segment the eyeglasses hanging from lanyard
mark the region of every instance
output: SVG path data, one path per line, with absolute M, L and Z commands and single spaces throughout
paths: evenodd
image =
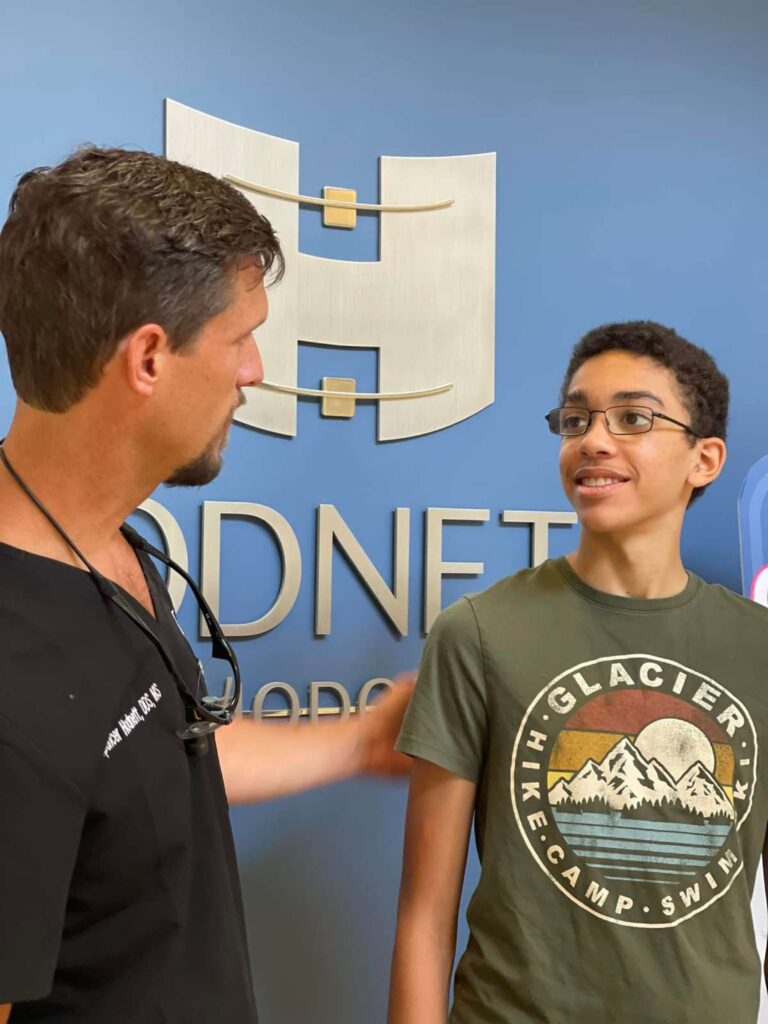
M 46 518 L 85 566 L 102 596 L 117 606 L 153 643 L 174 681 L 185 708 L 187 726 L 176 734 L 184 741 L 187 754 L 199 756 L 208 752 L 208 735 L 221 726 L 230 724 L 240 699 L 242 686 L 238 660 L 221 627 L 197 584 L 187 572 L 163 552 L 149 543 L 131 528 L 124 526 L 121 531 L 132 548 L 139 550 L 155 558 L 182 576 L 191 589 L 210 633 L 213 658 L 227 661 L 232 669 L 233 686 L 231 695 L 218 697 L 206 695 L 199 700 L 190 692 L 158 635 L 149 622 L 139 614 L 113 582 L 95 569 L 45 506 L 11 465 L 2 446 L 4 439 L 0 443 L 0 460 L 16 483 Z

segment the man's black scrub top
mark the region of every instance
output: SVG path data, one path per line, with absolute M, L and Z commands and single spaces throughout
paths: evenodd
M 250 1024 L 256 1021 L 239 883 L 225 796 L 214 742 L 206 757 L 189 757 L 176 733 L 186 722 L 175 682 L 152 643 L 124 612 L 103 598 L 86 571 L 0 544 L 0 1003 L 13 1003 L 11 1022 L 44 1021 L 48 1024 L 155 1024 L 221 1021 Z M 197 686 L 198 664 L 177 626 L 166 589 L 150 560 L 140 555 L 158 618 L 153 626 L 190 690 Z

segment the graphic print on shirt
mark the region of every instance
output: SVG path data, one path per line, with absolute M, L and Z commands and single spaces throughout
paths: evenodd
M 743 867 L 738 832 L 750 812 L 756 776 L 757 747 L 754 727 L 747 709 L 722 684 L 676 662 L 650 655 L 633 654 L 599 659 L 572 667 L 550 682 L 530 705 L 517 735 L 511 764 L 511 790 L 515 817 L 526 844 L 541 868 L 566 896 L 597 917 L 625 926 L 655 928 L 675 926 L 705 909 L 726 893 Z

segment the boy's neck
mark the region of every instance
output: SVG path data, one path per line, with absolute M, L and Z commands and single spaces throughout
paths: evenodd
M 567 556 L 570 566 L 582 581 L 602 592 L 618 596 L 645 599 L 657 599 L 675 596 L 685 589 L 689 578 L 680 557 L 680 537 L 679 530 L 664 537 L 664 532 L 656 530 L 645 534 L 635 534 L 629 539 L 606 534 L 593 534 L 583 531 L 576 551 Z

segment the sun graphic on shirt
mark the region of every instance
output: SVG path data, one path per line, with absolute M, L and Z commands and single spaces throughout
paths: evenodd
M 716 769 L 716 756 L 714 748 L 703 731 L 690 722 L 675 718 L 662 718 L 651 723 L 641 730 L 635 741 L 635 748 L 648 760 L 657 760 L 676 781 L 698 762 L 702 764 L 711 774 Z

